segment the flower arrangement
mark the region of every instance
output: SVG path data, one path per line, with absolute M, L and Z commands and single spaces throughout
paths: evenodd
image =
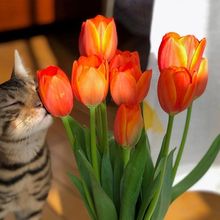
M 158 96 L 161 107 L 168 115 L 167 129 L 162 142 L 161 149 L 156 162 L 153 162 L 151 155 L 151 148 L 143 122 L 143 101 L 148 92 L 152 74 L 152 70 L 141 71 L 138 52 L 123 51 L 117 50 L 117 38 L 116 27 L 113 19 L 98 15 L 94 18 L 90 19 L 83 23 L 79 39 L 79 48 L 81 56 L 73 62 L 71 83 L 60 67 L 50 66 L 45 69 L 38 71 L 39 93 L 46 108 L 53 116 L 61 118 L 66 129 L 80 173 L 80 177 L 69 174 L 71 180 L 80 193 L 91 219 L 96 220 L 159 220 L 163 219 L 171 203 L 201 178 L 212 164 L 220 149 L 220 136 L 217 136 L 207 152 L 201 160 L 185 178 L 174 186 L 174 180 L 183 152 L 189 126 L 193 102 L 202 95 L 206 87 L 208 79 L 208 70 L 207 59 L 202 56 L 206 45 L 206 39 L 198 40 L 194 35 L 180 36 L 176 33 L 168 33 L 163 37 L 158 54 L 158 64 L 160 72 L 158 83 Z M 170 142 L 174 116 L 187 109 L 186 121 L 179 149 L 171 149 Z M 90 127 L 82 125 L 69 115 L 72 110 L 74 97 L 90 110 Z M 118 109 L 115 117 L 113 134 L 108 128 L 106 97 L 109 92 Z

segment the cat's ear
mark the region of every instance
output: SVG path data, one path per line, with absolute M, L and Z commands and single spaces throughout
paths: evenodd
M 17 49 L 16 51 L 15 49 L 14 54 L 14 66 L 12 74 L 12 77 L 17 77 L 15 76 L 20 77 L 18 76 L 23 77 L 28 77 L 28 72 L 23 63 L 20 55 Z

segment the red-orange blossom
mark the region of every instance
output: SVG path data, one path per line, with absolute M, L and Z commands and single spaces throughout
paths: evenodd
M 89 19 L 84 22 L 83 22 L 79 39 L 79 46 L 80 54 L 88 56 L 92 55 L 96 55 L 102 58 L 109 60 L 113 57 L 116 51 L 117 45 L 117 35 L 115 23 L 113 18 L 107 18 L 101 15 L 97 15 L 95 18 Z
M 206 58 L 203 58 L 203 54 L 205 47 L 206 43 L 206 39 L 203 39 L 200 41 L 192 35 L 188 35 L 182 37 L 176 33 L 171 32 L 165 35 L 162 40 L 158 53 L 158 63 L 160 71 L 160 75 L 158 83 L 158 95 L 160 103 L 165 112 L 172 114 L 175 114 L 182 111 L 188 107 L 193 101 L 195 99 L 202 95 L 206 87 L 208 79 L 208 63 Z
M 53 116 L 58 117 L 64 116 L 69 114 L 71 111 L 73 107 L 73 95 L 71 87 L 69 80 L 66 75 L 59 67 L 55 66 L 50 66 L 46 68 L 37 72 L 38 81 L 39 87 L 39 92 L 43 103 L 46 108 Z
M 105 60 L 101 60 L 99 57 L 95 56 L 90 56 L 88 57 L 82 56 L 77 60 L 79 61 L 74 61 L 72 71 L 72 80 L 71 82 L 73 91 L 76 98 L 85 105 L 89 107 L 96 106 L 102 102 L 106 97 L 108 90 L 109 79 L 108 66 L 107 62 Z

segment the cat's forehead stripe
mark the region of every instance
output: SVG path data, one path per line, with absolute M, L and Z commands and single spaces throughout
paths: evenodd
M 6 82 L 1 85 L 0 86 L 1 89 L 8 90 L 17 90 L 17 89 L 25 87 L 26 83 L 25 81 L 24 83 L 24 81 L 20 79 L 15 78 L 13 79 L 12 79 Z

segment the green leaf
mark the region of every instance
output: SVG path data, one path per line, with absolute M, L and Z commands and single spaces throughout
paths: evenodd
M 154 181 L 153 181 L 149 184 L 148 191 L 144 194 L 142 196 L 142 202 L 140 207 L 139 210 L 137 217 L 137 220 L 142 220 L 149 205 L 158 187 L 159 181 L 159 176 L 157 176 Z
M 123 162 L 122 151 L 121 147 L 118 146 L 114 139 L 111 139 L 110 142 L 109 147 L 110 145 L 110 157 L 113 169 L 113 200 L 118 212 L 120 211 L 120 188 L 121 180 L 123 173 L 123 166 L 124 168 Z
M 97 219 L 93 203 L 92 202 L 90 194 L 89 194 L 87 189 L 84 188 L 87 186 L 83 185 L 83 184 L 81 180 L 76 176 L 70 173 L 68 173 L 68 175 L 71 181 L 75 186 L 78 190 L 85 205 L 92 220 L 96 220 Z
M 81 178 L 84 180 L 87 185 L 88 191 L 91 192 L 91 184 L 89 180 L 89 175 L 87 171 L 83 165 L 81 160 L 80 160 L 78 152 L 79 150 L 85 153 L 82 148 L 82 146 L 84 143 L 84 131 L 82 127 L 80 126 L 78 122 L 74 120 L 71 116 L 64 116 L 66 117 L 62 117 L 62 120 L 65 128 L 67 132 L 68 137 L 69 137 L 72 148 L 76 161 L 78 169 L 80 173 Z
M 121 193 L 121 203 L 120 216 L 120 220 L 132 220 L 134 219 L 135 211 L 135 206 L 139 195 L 141 190 L 141 185 L 145 167 L 147 156 L 146 158 L 147 152 L 145 134 L 146 133 L 142 132 L 142 135 L 124 171 L 123 178 L 122 176 Z
M 101 172 L 101 183 L 102 187 L 109 197 L 113 200 L 113 173 L 110 159 L 108 154 L 106 153 L 108 152 L 104 152 L 102 157 Z
M 77 163 L 77 165 L 81 178 L 85 184 L 86 188 L 88 189 L 88 193 L 92 194 L 92 186 L 90 178 L 90 174 L 87 168 L 86 168 L 82 159 L 82 156 L 78 153 L 80 152 L 83 156 L 84 157 L 86 157 L 83 152 L 79 149 L 77 150 L 74 151 L 74 152 Z
M 84 130 L 82 126 L 72 117 L 68 115 L 68 116 L 63 117 L 62 119 L 64 126 L 65 127 L 69 138 L 72 145 L 73 151 L 79 149 L 83 150 L 84 153 L 86 153 L 85 150 L 85 141 Z M 74 144 L 71 140 L 74 138 L 70 137 L 72 136 L 76 137 L 74 139 Z
M 92 186 L 93 198 L 95 205 L 96 212 L 97 214 L 98 220 L 104 220 L 102 219 L 109 220 L 117 220 L 117 213 L 113 202 L 112 201 L 104 191 L 101 186 L 99 182 L 97 180 L 93 169 L 91 165 L 83 154 L 82 152 L 78 151 L 79 157 L 83 165 L 89 174 Z
M 220 135 L 218 135 L 214 141 L 209 149 L 200 161 L 196 166 L 186 177 L 173 187 L 172 200 L 174 200 L 183 193 L 187 190 L 199 180 L 208 170 L 214 161 L 216 157 L 219 152 L 220 148 Z
M 90 148 L 91 144 L 90 130 L 89 129 L 85 127 L 84 130 L 85 145 L 85 149 L 87 158 L 91 163 L 91 148 L 90 150 L 91 146 Z
M 156 162 L 156 166 L 155 166 L 156 168 L 159 164 L 161 160 L 161 158 L 162 158 L 164 154 L 164 150 L 165 146 L 166 135 L 164 135 L 164 136 L 161 147 L 158 157 Z
M 170 204 L 172 192 L 172 185 L 173 169 L 173 156 L 175 149 L 171 151 L 167 159 L 165 175 L 164 180 L 161 191 L 160 197 L 156 208 L 151 220 L 162 220 L 164 217 Z
M 147 136 L 148 135 L 144 136 L 146 145 L 146 163 L 143 177 L 142 186 L 142 196 L 144 196 L 149 191 L 149 187 L 153 180 L 154 172 L 154 168 L 153 161 L 151 155 L 150 148 L 150 144 Z
M 164 165 L 165 161 L 165 158 L 161 158 L 159 162 L 158 161 L 158 165 L 155 170 L 154 175 L 154 179 L 160 174 L 161 170 Z

